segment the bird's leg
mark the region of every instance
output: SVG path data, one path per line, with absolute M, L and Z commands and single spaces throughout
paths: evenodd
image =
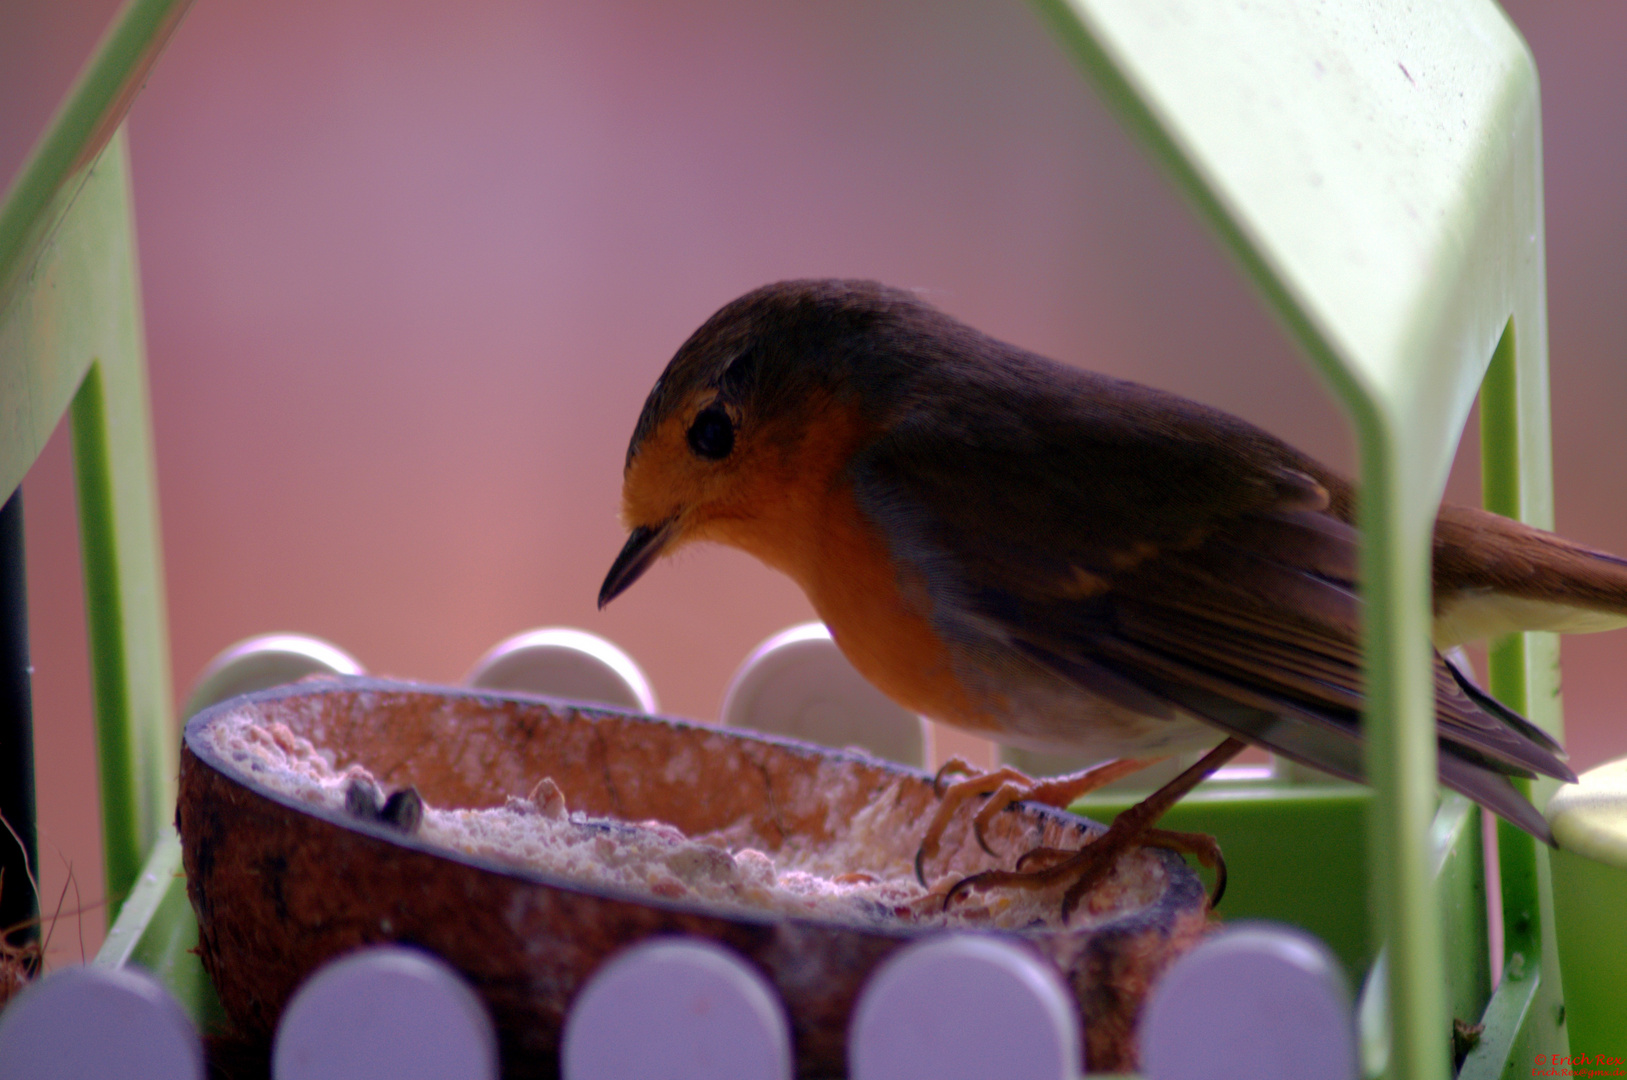
M 1171 832 L 1152 828 L 1165 812 L 1196 785 L 1243 750 L 1247 744 L 1230 737 L 1166 785 L 1117 816 L 1108 830 L 1074 853 L 1064 853 L 1054 849 L 1037 849 L 1024 856 L 1017 871 L 988 871 L 962 879 L 945 894 L 945 909 L 958 896 L 972 889 L 1002 886 L 1041 888 L 1067 880 L 1072 881 L 1062 900 L 1062 915 L 1064 924 L 1086 891 L 1100 880 L 1132 845 L 1145 844 L 1191 853 L 1217 870 L 1217 888 L 1211 903 L 1217 902 L 1225 884 L 1224 864 L 1213 839 L 1199 834 Z M 1021 871 L 1021 864 L 1036 858 L 1051 863 L 1040 870 Z
M 1216 883 L 1209 899 L 1210 908 L 1217 906 L 1226 891 L 1227 870 L 1223 855 L 1215 838 L 1206 834 L 1174 831 L 1152 828 L 1143 833 L 1140 839 L 1141 846 L 1161 848 L 1192 855 L 1203 865 L 1215 873 Z M 1049 847 L 1036 847 L 1027 852 L 1017 860 L 1014 870 L 1020 873 L 1055 867 L 1080 854 L 1079 850 Z
M 959 757 L 946 761 L 934 778 L 934 789 L 941 801 L 917 851 L 915 866 L 916 877 L 924 887 L 924 861 L 937 853 L 942 835 L 956 811 L 969 799 L 989 797 L 972 822 L 979 847 L 992 856 L 983 832 L 993 816 L 1018 801 L 1037 802 L 1063 809 L 1087 793 L 1157 762 L 1162 758 L 1114 760 L 1073 774 L 1037 781 L 1009 766 L 980 773 Z M 966 774 L 967 779 L 946 785 L 943 778 L 952 773 Z

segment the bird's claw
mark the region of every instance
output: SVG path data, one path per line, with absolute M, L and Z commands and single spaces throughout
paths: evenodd
M 974 836 L 979 847 L 984 853 L 992 857 L 997 857 L 996 854 L 987 843 L 983 829 L 983 822 L 979 814 L 979 819 L 974 820 L 973 827 Z
M 1063 896 L 1062 919 L 1065 926 L 1079 899 L 1114 864 L 1116 852 L 1097 852 L 1088 845 L 1076 851 L 1046 848 L 1041 850 L 1054 856 L 1063 856 L 1055 864 L 1039 870 L 1021 871 L 990 870 L 962 878 L 946 891 L 942 909 L 947 911 L 953 901 L 975 889 L 1006 887 L 1033 889 L 1048 887 L 1066 879 L 1076 870 L 1080 870 L 1080 876 Z
M 946 777 L 950 775 L 957 775 L 974 776 L 978 775 L 977 771 L 969 762 L 958 756 L 953 756 L 945 761 L 935 773 L 933 779 L 934 796 L 942 799 L 947 789 L 945 782 Z
M 1031 849 L 1018 858 L 1012 871 L 990 870 L 962 878 L 946 891 L 942 907 L 945 912 L 955 900 L 975 889 L 1008 886 L 1032 889 L 1043 888 L 1074 876 L 1062 898 L 1060 915 L 1064 926 L 1089 889 L 1098 883 L 1131 846 L 1154 847 L 1191 855 L 1217 875 L 1214 889 L 1207 901 L 1211 910 L 1222 900 L 1227 882 L 1226 863 L 1214 836 L 1150 828 L 1136 835 L 1125 829 L 1116 834 L 1109 829 L 1078 850 L 1042 846 Z M 1031 869 L 1037 860 L 1049 864 Z
M 1203 866 L 1215 873 L 1215 886 L 1207 901 L 1211 910 L 1218 906 L 1225 893 L 1228 879 L 1226 862 L 1215 837 L 1206 834 L 1158 829 L 1149 829 L 1140 840 L 1144 846 L 1160 848 L 1183 854 L 1190 854 Z
M 953 815 L 963 803 L 975 798 L 986 800 L 972 820 L 972 832 L 980 849 L 990 857 L 999 858 L 988 842 L 987 827 L 996 815 L 1010 808 L 1020 800 L 1064 808 L 1086 793 L 1153 763 L 1156 759 L 1124 759 L 1113 761 L 1068 776 L 1036 781 L 1009 765 L 981 773 L 959 757 L 947 760 L 933 776 L 933 789 L 940 803 L 917 851 L 914 863 L 917 881 L 925 888 L 924 862 L 937 852 L 940 840 Z M 949 775 L 962 775 L 967 778 L 954 783 L 944 782 Z
M 1016 800 L 1019 789 L 1016 783 L 1032 786 L 1033 782 L 1016 770 L 1006 767 L 990 772 L 980 773 L 961 758 L 951 758 L 938 770 L 933 779 L 934 794 L 940 799 L 938 808 L 923 837 L 914 859 L 917 881 L 925 887 L 924 861 L 936 854 L 940 841 L 954 814 L 962 804 L 974 798 L 985 798 L 992 794 L 996 795 L 996 801 L 982 808 L 972 824 L 979 847 L 992 857 L 997 857 L 988 844 L 983 831 L 984 827 L 993 814 Z M 944 784 L 945 777 L 953 774 L 964 774 L 968 778 L 952 784 Z
M 1031 849 L 1018 858 L 1014 866 L 1014 871 L 1023 872 L 1028 871 L 1030 862 L 1037 859 L 1050 860 L 1053 865 L 1075 854 L 1075 850 L 1042 846 Z

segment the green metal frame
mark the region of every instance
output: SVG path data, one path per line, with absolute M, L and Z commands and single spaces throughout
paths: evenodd
M 1445 942 L 1431 831 L 1437 797 L 1429 641 L 1431 528 L 1455 448 L 1486 371 L 1486 490 L 1491 507 L 1544 527 L 1552 521 L 1539 105 L 1535 61 L 1506 16 L 1490 0 L 1448 0 L 1424 6 L 1389 0 L 1308 6 L 1287 0 L 1039 0 L 1055 31 L 1228 247 L 1351 416 L 1361 452 L 1367 760 L 1373 791 L 1368 824 L 1368 886 L 1373 905 L 1373 939 L 1387 943 L 1387 1006 L 1388 1030 L 1363 1040 L 1385 1051 L 1379 1066 L 1392 1075 L 1424 1080 L 1449 1075 Z M 1464 1074 L 1483 1075 L 1495 1053 L 1499 1073 L 1511 1052 L 1567 1053 L 1545 850 L 1504 828 L 1500 834 L 1509 966 L 1485 1017 L 1492 1022 Z M 1553 637 L 1532 634 L 1492 648 L 1492 690 L 1556 736 L 1561 733 Z M 1537 785 L 1540 806 L 1553 788 Z
M 173 720 L 153 460 L 127 152 L 120 124 L 130 102 L 187 6 L 187 0 L 134 0 L 120 14 L 0 206 L 0 466 L 0 492 L 13 493 L 65 412 L 71 416 L 99 760 L 107 891 L 115 907 L 135 888 L 141 868 L 173 812 L 177 740 Z
M 1517 33 L 1491 0 L 1366 0 L 1315 6 L 1280 0 L 1037 0 L 1060 38 L 1230 249 L 1352 417 L 1361 449 L 1370 790 L 1275 785 L 1202 789 L 1170 814 L 1171 825 L 1219 833 L 1234 871 L 1229 913 L 1280 916 L 1317 929 L 1355 974 L 1373 964 L 1361 1010 L 1369 1070 L 1422 1080 L 1446 1076 L 1448 1016 L 1483 1011 L 1488 1030 L 1462 1075 L 1498 1076 L 1537 1053 L 1566 1053 L 1546 850 L 1508 828 L 1500 832 L 1507 968 L 1494 995 L 1487 976 L 1478 811 L 1457 796 L 1437 797 L 1428 639 L 1430 527 L 1475 392 L 1481 392 L 1486 505 L 1544 527 L 1551 523 L 1540 123 L 1534 62 Z M 173 804 L 174 753 L 154 484 L 125 146 L 116 127 L 189 0 L 130 0 L 0 210 L 0 493 L 14 491 L 62 414 L 71 410 L 84 546 L 110 894 L 126 898 L 97 963 L 141 962 L 160 972 L 202 1023 L 214 1018 L 213 995 L 188 948 L 196 938 L 173 835 L 164 825 Z M 1551 732 L 1561 734 L 1554 638 L 1531 634 L 1493 646 L 1492 691 Z M 1532 795 L 1542 805 L 1553 786 L 1539 783 Z M 1110 799 L 1084 808 L 1111 813 Z

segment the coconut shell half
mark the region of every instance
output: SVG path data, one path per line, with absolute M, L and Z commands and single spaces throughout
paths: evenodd
M 361 946 L 397 942 L 427 949 L 459 969 L 485 1001 L 498 1027 L 505 1076 L 556 1076 L 561 1029 L 572 1000 L 600 964 L 617 951 L 652 935 L 689 934 L 717 941 L 747 959 L 777 988 L 790 1017 L 799 1076 L 842 1076 L 853 1003 L 874 967 L 931 930 L 913 924 L 778 916 L 600 887 L 486 858 L 449 851 L 379 822 L 308 804 L 275 790 L 219 750 L 208 729 L 229 719 L 284 725 L 332 758 L 333 767 L 365 766 L 388 791 L 413 786 L 431 807 L 497 808 L 551 777 L 574 810 L 630 821 L 660 820 L 692 836 L 729 829 L 765 852 L 830 843 L 860 814 L 882 812 L 898 825 L 877 832 L 875 860 L 908 865 L 937 802 L 929 775 L 858 753 L 548 699 L 361 679 L 303 683 L 227 701 L 198 715 L 186 726 L 177 818 L 202 960 L 240 1037 L 269 1043 L 283 1007 L 301 982 L 323 963 Z M 1209 923 L 1202 884 L 1178 855 L 1146 850 L 1158 888 L 1135 899 L 1106 891 L 1086 898 L 1073 925 L 1005 932 L 1056 968 L 1078 999 L 1089 1069 L 1118 1071 L 1135 1068 L 1134 1027 L 1146 990 L 1170 962 L 1204 935 Z M 961 813 L 944 837 L 942 864 L 960 873 L 1005 866 L 1032 846 L 1076 847 L 1103 826 L 1050 808 L 1020 804 L 995 818 L 988 835 L 999 860 L 980 851 Z

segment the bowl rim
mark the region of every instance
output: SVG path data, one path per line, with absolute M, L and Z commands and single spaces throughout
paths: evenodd
M 610 705 L 515 691 L 482 689 L 376 677 L 347 675 L 317 678 L 239 695 L 216 703 L 190 717 L 183 729 L 182 750 L 223 778 L 270 802 L 352 832 L 507 878 L 591 898 L 621 902 L 673 913 L 722 920 L 766 929 L 788 925 L 802 928 L 841 929 L 906 939 L 941 933 L 982 933 L 1032 943 L 1054 938 L 1086 938 L 1108 931 L 1132 931 L 1185 907 L 1189 892 L 1205 895 L 1201 881 L 1179 854 L 1165 849 L 1146 849 L 1164 862 L 1167 885 L 1155 900 L 1091 924 L 1026 928 L 942 925 L 759 912 L 747 907 L 665 897 L 639 890 L 587 883 L 567 876 L 452 849 L 333 808 L 314 805 L 270 787 L 224 760 L 201 736 L 206 727 L 231 713 L 292 698 L 341 693 L 412 694 L 490 702 L 514 702 L 562 711 L 650 723 L 769 746 L 801 756 L 860 764 L 895 774 L 897 778 L 931 784 L 932 773 L 856 750 L 826 747 L 785 736 L 724 727 L 661 714 L 648 714 Z M 1081 834 L 1104 831 L 1107 826 L 1083 816 L 1035 802 L 1014 803 L 1041 822 L 1052 821 Z

